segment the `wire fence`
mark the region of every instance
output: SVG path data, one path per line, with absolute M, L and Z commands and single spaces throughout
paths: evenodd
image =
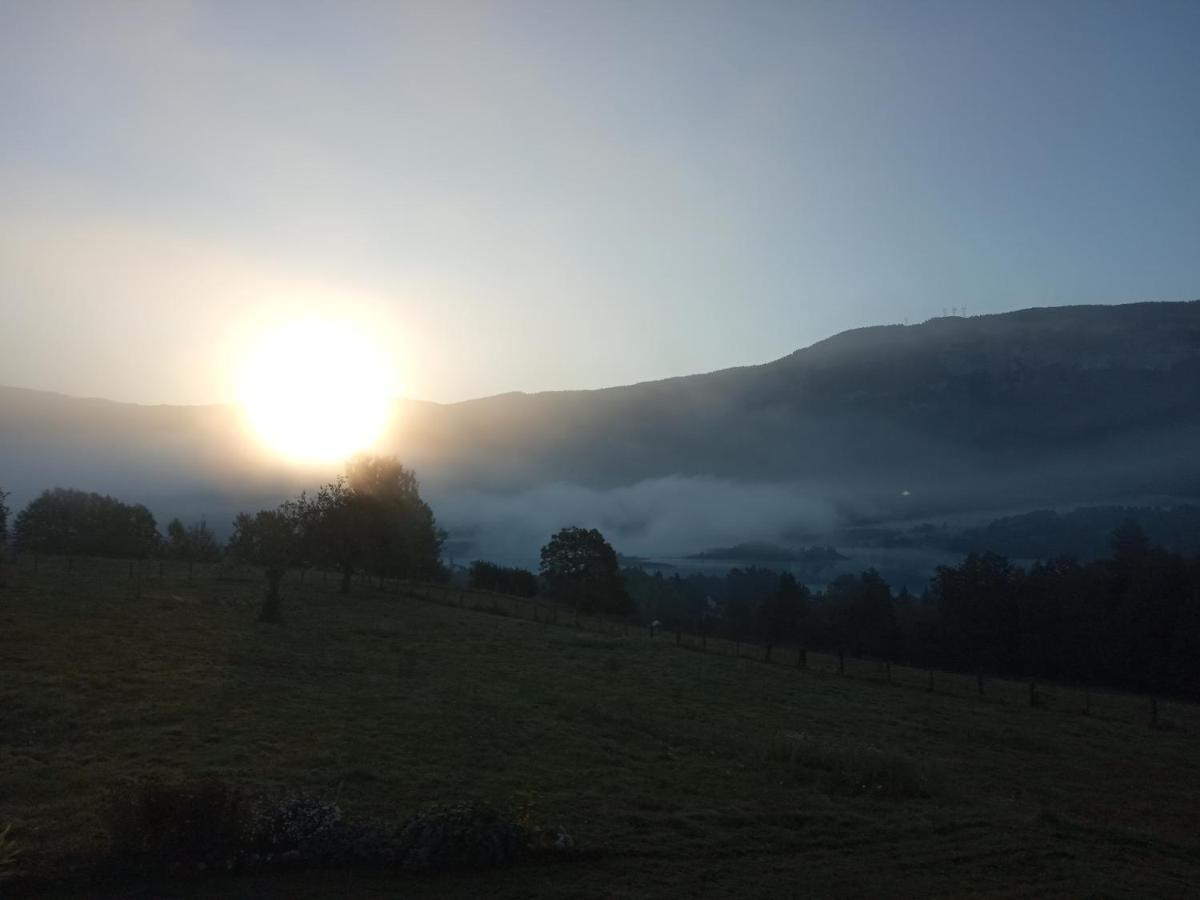
M 538 597 L 529 598 L 449 584 L 354 574 L 355 588 L 410 597 L 432 603 L 615 637 L 653 640 L 670 644 L 684 650 L 813 673 L 877 682 L 900 688 L 1090 716 L 1112 721 L 1147 724 L 1160 729 L 1200 733 L 1200 705 L 1179 699 L 1166 699 L 1103 688 L 957 672 L 812 650 L 792 645 L 765 646 L 754 642 L 732 640 L 687 629 L 635 624 L 627 619 L 582 612 Z M 189 564 L 185 561 L 152 559 L 136 560 L 24 555 L 6 560 L 0 568 L 0 584 L 8 572 L 112 587 L 123 581 L 125 594 L 135 598 L 171 586 L 176 589 L 194 582 L 262 582 L 261 572 L 256 568 L 227 561 Z M 341 573 L 321 569 L 289 570 L 284 586 L 306 585 L 335 591 L 341 583 Z M 246 605 L 258 604 L 238 589 L 229 596 Z

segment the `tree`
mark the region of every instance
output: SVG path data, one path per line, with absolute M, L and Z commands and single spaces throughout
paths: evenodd
M 437 526 L 431 507 L 421 499 L 415 474 L 392 457 L 359 455 L 348 464 L 346 475 L 319 488 L 314 498 L 303 495 L 297 502 L 302 525 L 306 558 L 313 562 L 334 566 L 342 573 L 341 592 L 348 592 L 354 571 L 365 570 L 373 574 L 409 578 L 438 578 L 445 574 L 439 558 L 445 535 Z
M 301 535 L 302 520 L 298 504 L 293 502 L 281 505 L 278 509 L 260 511 L 254 514 L 242 513 L 236 517 L 228 548 L 231 556 L 238 560 L 264 569 L 267 582 L 267 588 L 259 617 L 259 621 L 277 623 L 281 621 L 281 606 L 280 583 L 289 566 L 297 564 L 301 555 L 302 544 Z
M 154 517 L 145 506 L 126 504 L 112 497 L 71 489 L 56 488 L 44 492 L 27 506 L 16 518 L 14 529 L 17 548 L 20 552 L 127 558 L 145 558 L 153 554 L 159 546 L 160 539 Z
M 792 641 L 796 638 L 801 617 L 808 601 L 808 588 L 799 584 L 790 572 L 784 572 L 779 577 L 775 591 L 763 598 L 759 606 L 756 627 L 759 639 L 764 643 L 768 661 L 775 645 Z
M 540 571 L 552 596 L 571 605 L 577 610 L 624 615 L 632 612 L 632 603 L 624 587 L 619 571 L 616 553 L 598 530 L 568 527 L 557 532 L 541 550 Z
M 955 664 L 980 670 L 1010 671 L 1015 668 L 1019 657 L 1020 622 L 1018 600 L 1024 574 L 1020 568 L 1012 565 L 1007 558 L 991 553 L 972 553 L 957 567 L 939 566 L 931 586 L 931 592 L 941 620 L 948 653 Z
M 0 489 L 0 587 L 4 587 L 3 569 L 6 559 L 7 553 L 8 523 L 9 509 L 6 503 L 9 493 Z
M 852 651 L 865 654 L 870 657 L 892 660 L 895 645 L 896 619 L 894 600 L 889 586 L 876 569 L 868 569 L 860 574 L 857 587 L 850 604 L 849 617 Z
M 8 535 L 8 518 L 10 511 L 6 504 L 9 493 L 0 489 L 0 552 L 2 552 L 6 546 Z
M 214 562 L 220 558 L 221 550 L 214 535 L 209 529 L 204 518 L 189 527 L 185 527 L 179 518 L 175 518 L 167 525 L 167 538 L 164 549 L 168 558 L 186 562 L 188 569 L 188 580 L 192 577 L 193 566 L 195 562 Z

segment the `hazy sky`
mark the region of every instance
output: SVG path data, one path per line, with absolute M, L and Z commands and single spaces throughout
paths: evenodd
M 953 305 L 978 313 L 1049 304 L 1200 298 L 1200 3 L 1104 2 L 657 2 L 201 3 L 0 1 L 0 383 L 147 402 L 227 401 L 232 365 L 256 329 L 298 309 L 337 307 L 394 347 L 404 391 L 421 399 L 454 400 L 506 391 L 602 386 L 769 360 L 847 327 L 928 318 Z

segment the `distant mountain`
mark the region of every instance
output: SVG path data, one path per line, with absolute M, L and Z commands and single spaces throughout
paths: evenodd
M 565 520 L 602 527 L 629 553 L 695 552 L 699 547 L 777 540 L 785 529 L 817 533 L 836 522 L 911 518 L 1153 498 L 1200 499 L 1200 306 L 1199 302 L 1049 308 L 848 331 L 767 364 L 600 390 L 510 394 L 448 405 L 401 401 L 387 445 L 417 469 L 441 517 L 466 541 L 500 555 L 527 555 L 529 541 Z M 3 387 L 0 391 L 0 483 L 24 500 L 43 487 L 69 484 L 146 502 L 157 512 L 208 513 L 214 520 L 230 510 L 275 500 L 332 472 L 286 468 L 261 459 L 229 407 L 143 407 Z

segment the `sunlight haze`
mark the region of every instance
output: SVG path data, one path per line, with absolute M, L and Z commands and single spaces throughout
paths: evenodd
M 390 321 L 408 395 L 444 402 L 517 390 L 599 387 L 767 361 L 850 327 L 927 319 L 954 308 L 971 314 L 1067 303 L 1189 299 L 1195 294 L 1200 198 L 1196 3 L 1158 3 L 1132 21 L 1113 3 L 701 3 L 309 4 L 0 2 L 0 284 L 0 328 L 24 338 L 0 359 L 0 383 L 141 402 L 208 403 L 236 398 L 226 347 L 282 291 L 344 294 Z

